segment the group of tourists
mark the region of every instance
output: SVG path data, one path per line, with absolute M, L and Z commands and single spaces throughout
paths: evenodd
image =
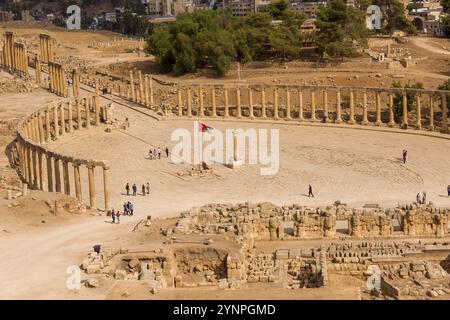
M 137 195 L 137 187 L 135 183 L 131 186 L 131 190 L 130 189 L 130 183 L 127 183 L 125 187 L 126 192 L 127 196 L 129 196 L 131 191 L 132 191 L 132 195 L 135 196 Z M 145 196 L 145 195 L 150 193 L 150 185 L 148 181 L 146 184 L 142 184 L 141 189 L 142 192 L 141 195 Z
M 150 149 L 148 155 L 150 160 L 159 159 L 161 159 L 162 154 L 162 150 L 159 146 L 158 148 Z M 165 149 L 165 153 L 166 157 L 169 157 L 169 150 L 167 146 Z
M 123 215 L 133 216 L 134 212 L 134 208 L 133 204 L 129 201 L 128 201 L 123 204 L 123 213 L 122 213 L 118 210 L 116 211 L 113 209 L 110 211 L 112 220 L 111 224 L 120 224 L 120 216 Z
M 421 197 L 420 193 L 417 193 L 416 198 L 416 202 L 419 204 L 426 204 L 426 193 L 424 190 Z

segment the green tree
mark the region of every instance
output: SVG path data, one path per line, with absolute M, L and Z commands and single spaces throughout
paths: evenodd
M 399 93 L 395 93 L 393 98 L 394 116 L 396 122 L 400 122 L 402 118 L 403 112 L 403 94 Z M 393 88 L 416 89 L 424 89 L 424 86 L 422 82 L 417 82 L 411 83 L 408 81 L 404 86 L 398 81 L 392 83 Z M 407 91 L 406 95 L 407 99 L 407 110 L 408 112 L 416 108 L 416 94 L 412 91 Z
M 267 5 L 262 7 L 261 11 L 270 14 L 274 20 L 279 20 L 283 14 L 286 9 L 288 9 L 288 1 L 286 0 L 276 0 Z
M 443 90 L 450 91 L 450 79 L 445 81 L 440 85 L 439 85 L 437 89 L 439 90 Z M 447 96 L 447 104 L 448 112 L 450 112 L 450 100 Z
M 327 54 L 332 57 L 343 57 L 352 55 L 355 51 L 355 43 L 365 47 L 367 43 L 368 32 L 365 26 L 365 14 L 361 11 L 345 4 L 342 0 L 331 0 L 327 7 L 321 7 L 317 16 L 316 25 L 319 29 L 316 41 L 317 48 L 320 54 Z

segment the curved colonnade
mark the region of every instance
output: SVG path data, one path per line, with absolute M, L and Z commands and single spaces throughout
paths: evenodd
M 50 143 L 65 135 L 72 133 L 76 130 L 85 130 L 95 126 L 99 126 L 107 109 L 99 106 L 99 96 L 93 95 L 81 98 L 70 98 L 43 107 L 30 114 L 19 122 L 17 132 L 16 153 L 17 151 L 19 173 L 22 179 L 30 188 L 45 191 L 63 193 L 67 195 L 74 195 L 81 203 L 83 199 L 83 192 L 80 168 L 86 168 L 88 175 L 89 208 L 97 209 L 97 198 L 98 192 L 95 181 L 95 174 L 98 169 L 102 170 L 103 178 L 104 210 L 110 210 L 109 177 L 109 165 L 103 161 L 76 158 L 71 156 L 57 153 L 46 148 Z M 68 172 L 72 166 L 73 173 Z

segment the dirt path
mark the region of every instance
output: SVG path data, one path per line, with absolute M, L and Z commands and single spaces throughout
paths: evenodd
M 411 37 L 410 40 L 413 44 L 417 46 L 433 53 L 446 55 L 450 55 L 450 51 L 444 48 L 440 47 L 434 42 L 433 43 L 433 39 L 422 37 Z

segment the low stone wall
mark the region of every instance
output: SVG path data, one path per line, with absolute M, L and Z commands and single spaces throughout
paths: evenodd
M 60 192 L 71 196 L 73 189 L 77 199 L 83 202 L 83 192 L 81 182 L 80 167 L 85 166 L 88 172 L 89 190 L 89 202 L 90 208 L 97 208 L 97 192 L 95 184 L 95 172 L 97 167 L 102 169 L 104 183 L 103 188 L 105 203 L 105 210 L 110 209 L 109 182 L 109 165 L 103 161 L 78 158 L 50 151 L 46 146 L 60 137 L 72 133 L 76 130 L 84 130 L 101 124 L 101 118 L 105 119 L 108 112 L 106 108 L 100 106 L 98 96 L 65 99 L 55 104 L 45 106 L 30 114 L 18 123 L 16 149 L 18 170 L 23 181 L 31 188 L 51 192 Z M 73 182 L 69 173 L 69 166 L 73 166 Z
M 332 238 L 337 237 L 337 216 L 348 221 L 348 236 L 355 238 L 372 238 L 397 236 L 430 236 L 443 237 L 449 234 L 448 225 L 450 209 L 435 208 L 432 204 L 428 205 L 411 204 L 387 209 L 379 208 L 351 208 L 341 205 L 314 208 L 296 205 L 278 207 L 270 203 L 253 204 L 249 203 L 235 204 L 210 204 L 183 212 L 179 221 L 173 232 L 178 233 L 212 233 L 223 234 L 231 232 L 251 242 L 255 240 L 307 239 Z M 400 231 L 394 233 L 394 219 L 400 224 Z M 293 232 L 288 230 L 287 224 L 293 225 Z

